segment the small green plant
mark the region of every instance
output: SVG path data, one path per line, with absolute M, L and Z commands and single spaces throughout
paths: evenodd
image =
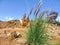
M 43 44 L 47 41 L 48 37 L 46 34 L 46 29 L 45 24 L 46 24 L 45 20 L 38 18 L 33 21 L 35 22 L 32 22 L 28 31 L 27 38 L 28 43 L 31 45 L 45 45 Z
M 60 25 L 60 22 L 58 21 L 55 22 L 57 23 L 55 24 Z
M 37 7 L 34 13 L 35 17 L 34 19 L 30 24 L 27 35 L 26 38 L 27 36 L 27 41 L 29 45 L 42 45 L 46 44 L 48 39 L 48 35 L 46 33 L 47 29 L 46 31 L 46 20 L 43 19 L 43 17 L 47 12 L 48 14 L 48 10 L 46 10 L 39 14 L 41 15 L 38 15 L 41 5 L 41 2 L 40 2 Z

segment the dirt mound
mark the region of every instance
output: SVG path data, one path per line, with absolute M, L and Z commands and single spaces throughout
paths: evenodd
M 28 28 L 26 27 L 25 28 L 21 28 L 20 20 L 11 20 L 6 22 L 5 21 L 0 21 L 0 45 L 27 45 L 27 41 L 26 41 L 26 35 L 28 31 Z M 50 42 L 52 42 L 52 44 L 51 45 L 54 45 L 53 43 L 60 41 L 60 26 L 54 25 L 54 24 L 48 24 L 48 26 L 47 26 L 48 28 L 47 28 L 47 34 L 50 36 L 49 38 L 51 39 Z M 19 36 L 17 38 L 13 36 L 19 35 L 20 34 L 20 36 Z M 17 34 L 14 33 L 12 32 L 16 32 Z M 13 34 L 12 33 L 13 33 Z M 11 34 L 12 34 L 12 35 Z
M 20 20 L 12 20 L 8 21 L 4 22 L 6 21 L 0 21 L 0 29 L 3 28 L 13 28 L 18 27 L 19 29 L 20 25 Z
M 26 41 L 26 33 L 27 33 L 28 28 L 15 28 L 15 29 L 12 29 L 12 28 L 4 28 L 4 29 L 0 29 L 0 45 L 26 45 L 27 44 L 27 41 Z M 20 34 L 20 36 L 19 37 L 14 37 L 14 34 L 11 33 L 16 32 L 18 36 L 18 34 Z M 12 35 L 11 34 L 12 34 Z M 13 36 L 12 36 L 13 35 Z

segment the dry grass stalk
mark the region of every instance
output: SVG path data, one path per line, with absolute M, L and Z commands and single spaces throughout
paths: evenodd
M 40 1 L 37 7 L 34 12 L 34 14 L 36 17 L 39 12 L 42 4 L 42 2 L 41 1 Z
M 28 16 L 30 16 L 32 13 L 33 9 L 33 7 L 30 11 Z
M 39 18 L 41 18 L 46 14 L 50 11 L 49 10 L 45 10 L 40 14 Z

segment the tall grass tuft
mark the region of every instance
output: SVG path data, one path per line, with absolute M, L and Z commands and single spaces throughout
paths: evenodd
M 48 13 L 48 10 L 44 10 L 38 17 L 38 13 L 37 16 L 35 15 L 36 16 L 34 20 L 32 20 L 34 21 L 30 23 L 30 25 L 27 36 L 27 40 L 30 45 L 43 45 L 47 42 L 48 38 L 48 34 L 47 36 L 46 31 L 47 31 L 46 28 L 47 30 L 46 25 L 47 21 L 43 19 L 44 15 Z
M 43 16 L 48 13 L 48 10 L 43 11 L 39 16 L 38 14 L 41 6 L 41 2 L 40 2 L 37 7 L 34 13 L 35 17 L 34 19 L 30 24 L 27 35 L 26 38 L 27 36 L 27 41 L 29 45 L 42 45 L 46 44 L 48 39 L 48 35 L 46 33 L 47 31 L 46 28 L 47 30 L 46 25 L 46 20 L 43 19 Z
M 42 18 L 34 18 L 36 19 L 32 22 L 31 22 L 27 35 L 27 41 L 29 44 L 30 45 L 43 45 L 47 42 L 48 38 L 47 34 L 46 33 L 46 23 L 44 19 Z

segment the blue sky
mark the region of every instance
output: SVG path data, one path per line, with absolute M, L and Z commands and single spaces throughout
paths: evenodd
M 38 4 L 39 0 L 0 0 L 0 20 L 13 19 L 20 19 L 25 12 L 28 14 L 31 8 L 36 6 Z M 47 9 L 47 8 L 51 10 L 51 11 L 55 11 L 58 12 L 58 18 L 60 21 L 60 0 L 42 0 L 42 4 L 43 2 L 42 7 L 42 11 L 43 9 Z

